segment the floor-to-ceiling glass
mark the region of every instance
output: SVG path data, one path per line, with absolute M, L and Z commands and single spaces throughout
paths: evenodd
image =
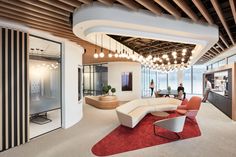
M 29 74 L 30 108 L 30 138 L 32 138 L 53 130 L 61 127 L 61 45 L 60 43 L 38 37 L 34 36 L 30 36 L 29 41 L 30 50 L 29 61 Z
M 183 82 L 181 83 L 183 83 L 183 87 L 184 87 L 186 93 L 192 93 L 192 77 L 191 79 L 192 73 L 191 68 L 187 68 L 189 69 L 184 69 L 183 72 L 183 76 L 184 74 L 183 78 Z
M 172 87 L 171 88 L 171 89 L 176 90 L 178 86 L 178 82 L 177 71 L 171 71 L 173 72 L 169 72 L 168 75 L 168 86 Z
M 193 66 L 192 68 L 193 72 L 193 94 L 202 94 L 203 90 L 203 74 L 206 70 L 206 67 L 204 66 L 200 66 L 201 65 L 197 66 Z

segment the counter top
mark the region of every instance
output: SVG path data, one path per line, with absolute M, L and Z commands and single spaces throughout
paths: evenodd
M 228 98 L 229 97 L 224 95 L 224 91 L 214 90 L 214 89 L 210 91 L 220 95 Z

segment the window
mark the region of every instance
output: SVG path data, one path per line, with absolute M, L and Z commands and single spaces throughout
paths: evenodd
M 219 67 L 222 66 L 226 65 L 227 63 L 226 64 L 226 59 L 222 59 L 224 60 L 219 61 Z
M 183 81 L 183 85 L 185 89 L 185 92 L 188 93 L 192 93 L 192 87 L 191 82 L 192 84 L 191 77 L 191 68 L 183 70 L 183 76 L 184 74 Z
M 233 63 L 236 61 L 236 55 L 235 55 L 228 57 L 228 64 Z
M 193 93 L 196 94 L 202 94 L 203 86 L 203 74 L 205 71 L 205 67 L 203 66 L 193 66 Z
M 177 78 L 178 80 L 177 75 L 177 71 L 172 71 L 174 72 L 169 72 L 168 75 L 168 86 L 172 87 L 171 88 L 171 89 L 176 90 L 178 86 L 178 82 Z
M 162 89 L 167 89 L 167 74 L 165 73 L 158 73 L 158 89 L 164 90 Z
M 217 63 L 212 64 L 213 69 L 220 67 L 219 66 L 219 62 L 215 62 Z

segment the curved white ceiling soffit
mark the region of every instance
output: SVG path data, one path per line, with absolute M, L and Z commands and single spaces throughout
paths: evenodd
M 125 36 L 136 37 L 175 42 L 191 44 L 196 44 L 195 51 L 193 55 L 192 64 L 193 64 L 218 41 L 219 36 L 218 33 L 218 26 L 210 26 L 206 24 L 200 23 L 194 23 L 186 19 L 181 19 L 177 20 L 167 15 L 157 16 L 154 15 L 145 10 L 138 10 L 137 12 L 131 11 L 119 5 L 114 5 L 110 7 L 97 3 L 93 3 L 93 5 L 85 5 L 75 11 L 73 15 L 73 31 L 75 35 L 85 40 L 95 44 L 96 34 L 99 35 L 103 34 L 103 45 L 99 36 L 97 39 L 97 45 L 102 46 L 113 51 L 116 49 L 115 45 L 115 41 L 105 34 L 109 34 Z M 132 51 L 128 47 L 128 51 Z M 109 43 L 111 40 L 111 46 Z

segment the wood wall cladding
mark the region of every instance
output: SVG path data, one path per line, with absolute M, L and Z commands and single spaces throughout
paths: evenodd
M 28 115 L 29 111 L 28 94 L 28 82 L 27 84 L 28 76 L 28 34 L 20 31 L 6 28 L 0 28 L 0 90 L 0 150 L 5 150 L 17 146 L 26 142 L 29 140 L 28 132 L 29 120 Z

